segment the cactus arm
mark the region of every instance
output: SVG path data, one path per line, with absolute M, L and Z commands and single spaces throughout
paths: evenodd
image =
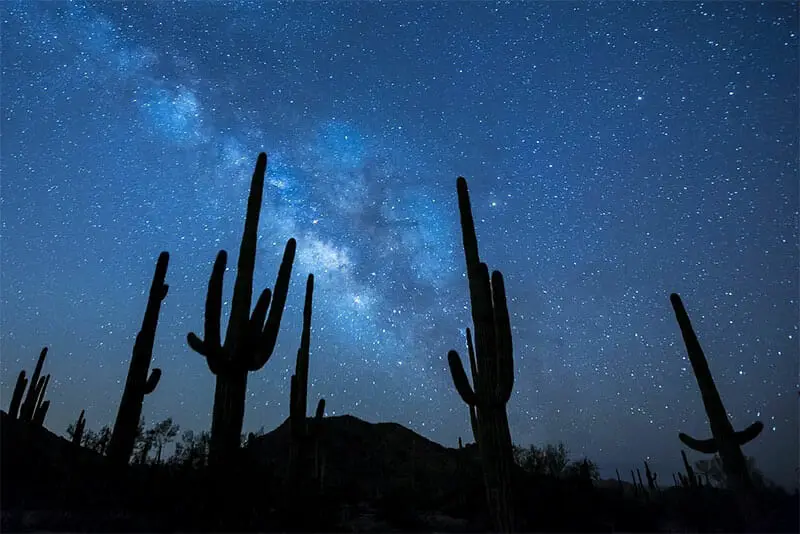
M 679 440 L 691 449 L 701 453 L 713 454 L 719 451 L 715 438 L 711 438 L 702 440 L 694 438 L 684 433 L 679 433 Z
M 457 391 L 465 403 L 470 406 L 474 406 L 478 401 L 475 393 L 470 385 L 460 357 L 457 351 L 453 350 L 448 352 L 448 362 L 452 378 Z
M 13 418 L 18 418 L 22 401 L 28 382 L 25 371 L 21 370 L 18 376 L 12 396 L 12 398 L 9 407 L 9 415 Z
M 757 437 L 762 431 L 764 427 L 763 423 L 759 421 L 756 421 L 744 430 L 735 432 L 734 437 L 736 441 L 740 446 L 745 444 L 751 441 Z
M 319 400 L 317 406 L 315 414 L 315 418 L 318 422 L 322 420 L 324 416 L 326 402 L 324 398 Z
M 143 390 L 144 394 L 150 394 L 154 391 L 158 384 L 162 374 L 161 368 L 154 368 L 151 372 L 149 377 L 145 383 Z
M 36 398 L 37 399 L 36 404 L 35 410 L 40 409 L 42 405 L 45 401 L 45 392 L 50 380 L 50 373 L 42 378 L 41 377 Z
M 497 367 L 500 403 L 505 404 L 510 400 L 514 382 L 513 347 L 511 328 L 503 277 L 499 271 L 494 271 L 492 275 L 492 292 L 497 349 Z
M 216 375 L 222 371 L 225 360 L 221 344 L 221 315 L 224 274 L 227 262 L 227 251 L 221 250 L 217 254 L 208 285 L 205 305 L 204 324 L 204 338 L 201 339 L 191 331 L 187 337 L 188 344 L 194 351 L 206 357 L 208 365 L 212 373 Z
M 264 366 L 274 351 L 285 305 L 287 298 L 292 268 L 296 253 L 296 240 L 292 238 L 287 241 L 282 260 L 272 294 L 272 301 L 268 316 L 261 332 L 261 337 L 253 358 L 253 362 L 250 366 L 251 370 L 257 370 Z M 312 279 L 312 293 L 313 291 L 313 275 L 310 275 Z

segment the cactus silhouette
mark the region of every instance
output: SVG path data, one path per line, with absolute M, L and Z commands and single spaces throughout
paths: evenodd
M 300 347 L 297 353 L 295 373 L 291 376 L 290 391 L 290 424 L 292 439 L 292 456 L 290 470 L 298 487 L 302 486 L 312 480 L 321 478 L 321 465 L 318 437 L 324 412 L 325 404 L 324 398 L 319 400 L 314 418 L 310 427 L 307 420 L 307 404 L 310 346 L 310 341 L 314 278 L 313 274 L 308 274 L 303 314 L 303 322 Z M 314 450 L 314 458 L 312 462 L 310 457 L 312 446 Z
M 17 417 L 21 420 L 29 422 L 37 426 L 42 426 L 51 402 L 44 399 L 46 388 L 49 383 L 50 375 L 41 376 L 42 369 L 49 349 L 45 346 L 41 351 L 30 381 L 27 380 L 24 370 L 19 373 L 9 408 L 9 414 L 13 417 Z M 24 395 L 27 386 L 27 395 Z
M 81 445 L 81 443 L 85 429 L 86 423 L 85 414 L 85 410 L 82 410 L 76 423 L 72 437 L 72 443 L 76 445 Z
M 699 452 L 710 454 L 719 453 L 725 472 L 735 487 L 753 488 L 741 446 L 756 438 L 763 429 L 763 423 L 757 421 L 742 431 L 734 431 L 717 389 L 704 354 L 679 295 L 672 293 L 670 298 L 687 350 L 688 356 L 699 387 L 713 438 L 702 440 L 696 439 L 680 432 L 679 439 L 688 447 Z
M 108 458 L 118 465 L 127 464 L 130 460 L 134 448 L 145 395 L 152 393 L 157 386 L 161 376 L 161 370 L 155 367 L 148 378 L 149 368 L 152 360 L 155 337 L 161 305 L 168 292 L 169 286 L 164 284 L 169 262 L 169 253 L 161 252 L 158 258 L 150 289 L 141 329 L 136 337 L 125 385 L 108 449 Z
M 13 418 L 18 418 L 22 401 L 28 382 L 25 371 L 21 370 L 18 376 L 13 392 L 8 411 L 9 415 Z
M 259 221 L 267 160 L 266 153 L 259 153 L 248 197 L 244 230 L 240 247 L 229 321 L 224 343 L 222 342 L 220 321 L 221 315 L 223 280 L 228 254 L 223 250 L 218 253 L 209 282 L 205 305 L 204 338 L 200 339 L 195 333 L 189 333 L 186 340 L 192 349 L 205 357 L 210 370 L 216 377 L 209 460 L 211 466 L 221 465 L 240 448 L 248 373 L 262 368 L 273 353 L 286 300 L 297 243 L 292 237 L 287 242 L 273 293 L 269 288 L 263 290 L 251 314 L 251 306 Z
M 466 180 L 461 176 L 457 180 L 458 199 L 475 337 L 475 349 L 473 354 L 470 331 L 466 331 L 473 385 L 469 382 L 458 352 L 451 350 L 448 354 L 448 361 L 454 384 L 463 401 L 470 407 L 471 421 L 481 456 L 490 512 L 497 532 L 513 532 L 516 527 L 511 476 L 513 465 L 513 447 L 507 418 L 506 407 L 512 392 L 514 379 L 512 337 L 503 278 L 499 271 L 493 271 L 490 281 L 488 266 L 480 261 L 477 239 Z

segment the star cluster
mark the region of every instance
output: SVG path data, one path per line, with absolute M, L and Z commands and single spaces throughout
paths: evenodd
M 3 2 L 2 19 L 0 343 L 4 405 L 20 368 L 32 369 L 39 348 L 50 346 L 49 428 L 61 433 L 84 407 L 92 429 L 113 422 L 156 259 L 162 249 L 172 254 L 152 364 L 165 370 L 160 386 L 146 399 L 144 413 L 149 423 L 171 415 L 185 429 L 209 428 L 214 380 L 201 356 L 187 348 L 186 333 L 201 330 L 206 286 L 217 250 L 229 251 L 225 307 L 229 305 L 249 183 L 258 151 L 269 155 L 257 261 L 256 288 L 273 286 L 286 239 L 298 239 L 298 252 L 277 349 L 263 370 L 250 375 L 245 430 L 274 427 L 288 415 L 288 385 L 299 340 L 305 277 L 316 274 L 309 402 L 326 397 L 329 415 L 349 413 L 370 421 L 396 421 L 448 446 L 471 438 L 467 410 L 452 387 L 445 353 L 462 348 L 470 314 L 455 190 L 459 174 L 469 182 L 482 257 L 505 275 L 515 343 L 516 385 L 508 410 L 514 440 L 520 444 L 566 442 L 574 457 L 589 455 L 607 476 L 646 460 L 664 474 L 679 469 L 679 430 L 703 438 L 709 433 L 699 394 L 667 296 L 682 294 L 736 429 L 762 419 L 766 432 L 745 449 L 771 479 L 793 485 L 798 446 L 798 22 L 796 3 L 737 3 L 179 2 Z

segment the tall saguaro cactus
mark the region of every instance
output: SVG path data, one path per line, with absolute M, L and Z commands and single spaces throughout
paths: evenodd
M 205 307 L 204 340 L 193 333 L 188 333 L 187 342 L 192 349 L 205 357 L 210 370 L 216 377 L 216 382 L 209 459 L 209 465 L 220 465 L 228 455 L 239 449 L 243 424 L 248 373 L 262 368 L 272 355 L 275 346 L 286 299 L 297 242 L 292 238 L 287 242 L 273 293 L 267 288 L 263 290 L 250 315 L 259 221 L 267 159 L 266 153 L 260 152 L 252 178 L 243 233 L 240 248 L 229 322 L 223 345 L 220 325 L 222 301 L 223 279 L 228 254 L 223 250 L 218 253 L 209 282 Z
M 687 350 L 688 355 L 699 387 L 712 434 L 711 439 L 699 440 L 681 432 L 678 438 L 688 447 L 699 452 L 710 454 L 719 453 L 726 475 L 735 487 L 751 489 L 752 485 L 746 462 L 741 446 L 756 438 L 763 429 L 763 423 L 757 421 L 742 431 L 734 431 L 715 384 L 705 356 L 679 295 L 672 293 L 670 298 Z
M 513 387 L 514 378 L 512 336 L 503 278 L 499 271 L 494 271 L 490 279 L 488 266 L 480 261 L 474 223 L 466 180 L 460 176 L 457 181 L 457 190 L 475 336 L 475 353 L 474 357 L 469 332 L 467 338 L 473 382 L 471 387 L 458 353 L 452 349 L 448 354 L 448 361 L 454 384 L 463 401 L 470 407 L 473 430 L 478 429 L 475 436 L 481 455 L 489 506 L 498 532 L 512 532 L 516 527 L 512 487 L 513 449 L 506 409 Z
M 169 259 L 169 252 L 161 252 L 158 258 L 141 329 L 135 340 L 126 381 L 109 445 L 108 454 L 111 461 L 120 465 L 129 463 L 134 448 L 145 395 L 152 393 L 157 386 L 161 376 L 161 370 L 154 367 L 148 379 L 148 374 L 153 355 L 155 337 L 161 305 L 168 292 L 169 287 L 165 282 Z
M 319 400 L 312 426 L 309 426 L 307 419 L 307 405 L 312 307 L 314 284 L 314 275 L 310 273 L 307 279 L 306 292 L 303 313 L 303 322 L 300 347 L 297 353 L 295 373 L 291 376 L 290 401 L 290 423 L 292 439 L 292 446 L 291 471 L 297 487 L 302 487 L 312 479 L 320 480 L 322 463 L 320 457 L 318 439 L 325 406 L 325 399 Z M 313 463 L 310 457 L 312 446 L 314 450 L 314 456 Z

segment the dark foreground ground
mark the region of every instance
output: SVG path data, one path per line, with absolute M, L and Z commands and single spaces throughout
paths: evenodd
M 0 503 L 2 532 L 41 531 L 124 532 L 314 531 L 341 532 L 489 532 L 480 467 L 474 446 L 449 450 L 397 424 L 371 424 L 349 416 L 326 418 L 322 445 L 326 453 L 325 481 L 300 493 L 292 490 L 286 476 L 288 433 L 287 424 L 251 442 L 233 468 L 215 475 L 206 469 L 182 465 L 138 465 L 114 472 L 101 454 L 74 445 L 43 428 L 30 427 L 0 412 Z M 517 509 L 525 531 L 564 532 L 742 532 L 733 497 L 722 490 L 671 488 L 648 493 L 605 480 L 590 486 L 583 482 L 518 474 Z M 761 495 L 762 513 L 750 532 L 798 532 L 798 496 L 772 490 Z

